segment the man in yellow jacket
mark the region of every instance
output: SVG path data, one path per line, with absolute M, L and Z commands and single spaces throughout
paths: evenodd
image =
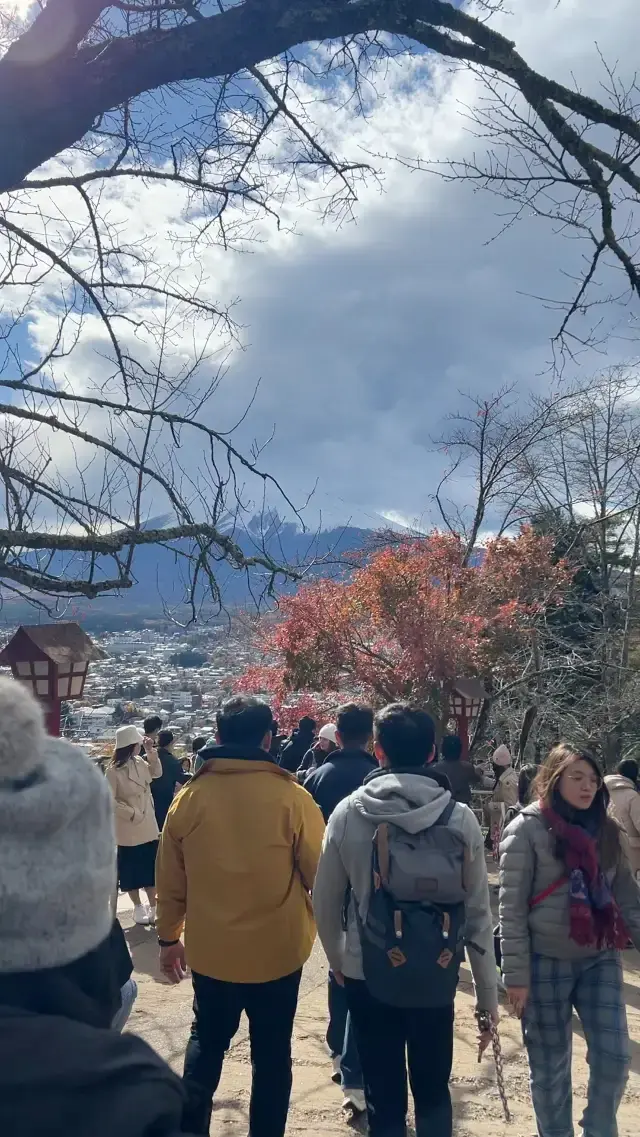
M 240 695 L 226 702 L 217 715 L 217 736 L 199 754 L 205 761 L 196 775 L 173 801 L 163 828 L 156 869 L 158 934 L 162 972 L 173 982 L 179 982 L 190 965 L 194 990 L 194 1019 L 186 1052 L 183 1077 L 187 1098 L 182 1128 L 188 1133 L 208 1134 L 214 1093 L 218 1086 L 224 1057 L 245 1010 L 249 1021 L 253 1076 L 249 1127 L 252 1137 L 284 1137 L 291 1089 L 291 1039 L 302 968 L 310 954 L 316 936 L 310 897 L 325 829 L 322 814 L 309 794 L 269 756 L 273 716 L 264 701 Z

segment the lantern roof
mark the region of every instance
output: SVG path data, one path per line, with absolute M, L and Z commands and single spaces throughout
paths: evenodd
M 58 623 L 20 626 L 0 654 L 0 664 L 11 665 L 20 661 L 46 658 L 60 668 L 77 663 L 107 658 L 107 653 L 95 644 L 77 622 L 62 622 Z
M 453 684 L 453 691 L 461 695 L 468 700 L 483 700 L 487 698 L 487 693 L 482 684 L 477 678 L 456 680 Z

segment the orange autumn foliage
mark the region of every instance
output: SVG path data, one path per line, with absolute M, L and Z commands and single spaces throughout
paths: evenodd
M 320 714 L 328 699 L 334 704 L 342 695 L 360 695 L 377 703 L 399 699 L 414 699 L 438 709 L 453 680 L 475 676 L 486 678 L 494 669 L 509 677 L 512 658 L 525 641 L 531 627 L 549 605 L 560 602 L 571 573 L 565 564 L 551 562 L 552 539 L 536 535 L 528 526 L 517 537 L 490 540 L 469 565 L 465 563 L 465 544 L 457 535 L 434 533 L 424 539 L 390 546 L 363 558 L 361 566 L 343 581 L 321 579 L 300 588 L 296 595 L 281 601 L 281 619 L 264 625 L 261 633 L 266 665 L 248 670 L 238 685 L 243 689 L 268 690 L 282 707 L 290 692 L 308 692 Z

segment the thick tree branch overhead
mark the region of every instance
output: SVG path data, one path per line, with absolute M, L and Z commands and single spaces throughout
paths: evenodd
M 303 43 L 384 32 L 405 37 L 446 56 L 475 64 L 514 80 L 531 108 L 548 118 L 547 99 L 594 122 L 604 124 L 640 143 L 640 124 L 632 117 L 549 79 L 528 66 L 510 41 L 479 19 L 441 0 L 248 0 L 171 27 L 155 26 L 131 35 L 114 35 L 85 42 L 103 12 L 121 7 L 101 0 L 50 0 L 28 30 L 9 49 L 0 63 L 0 191 L 16 188 L 33 169 L 83 137 L 101 115 L 147 91 L 182 82 L 231 75 L 279 55 Z M 562 120 L 545 124 L 561 143 L 566 123 Z M 166 7 L 187 14 L 195 5 L 177 4 Z M 151 14 L 155 5 L 145 6 Z

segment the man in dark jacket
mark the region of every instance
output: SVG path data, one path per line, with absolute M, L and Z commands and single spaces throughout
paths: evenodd
M 158 754 L 162 767 L 162 776 L 153 780 L 151 784 L 151 788 L 158 827 L 161 831 L 174 796 L 176 784 L 183 786 L 190 780 L 190 775 L 184 771 L 181 763 L 171 750 L 174 739 L 173 733 L 169 730 L 161 730 L 158 735 Z
M 373 710 L 369 707 L 351 703 L 339 709 L 336 721 L 336 738 L 339 749 L 330 754 L 321 765 L 304 781 L 305 788 L 314 797 L 322 812 L 326 823 L 339 802 L 360 787 L 369 773 L 376 768 L 376 762 L 366 748 L 371 740 L 373 728 Z
M 277 762 L 279 761 L 280 753 L 285 740 L 285 736 L 279 733 L 279 723 L 274 719 L 272 733 L 272 740 L 269 752 L 272 758 Z
M 303 716 L 299 722 L 298 728 L 293 731 L 291 739 L 282 748 L 279 759 L 279 765 L 291 773 L 296 773 L 306 753 L 312 746 L 314 739 L 316 727 L 316 723 L 314 719 L 308 716 Z
M 314 797 L 327 823 L 337 805 L 362 785 L 366 777 L 377 768 L 377 764 L 367 749 L 373 734 L 373 710 L 369 707 L 352 703 L 344 706 L 338 711 L 336 722 L 336 739 L 339 749 L 330 754 L 321 766 L 305 780 L 304 787 Z M 366 1106 L 363 1088 L 362 1074 L 344 991 L 330 971 L 328 992 L 329 1012 L 329 1024 L 327 1032 L 327 1044 L 334 1060 L 334 1073 L 340 1075 L 344 1096 L 344 1107 L 357 1114 L 364 1112 Z
M 431 769 L 443 774 L 448 778 L 452 795 L 456 801 L 469 805 L 474 787 L 481 788 L 483 784 L 482 774 L 468 761 L 461 760 L 462 750 L 462 742 L 458 735 L 446 735 L 442 741 L 442 759 L 433 765 Z

